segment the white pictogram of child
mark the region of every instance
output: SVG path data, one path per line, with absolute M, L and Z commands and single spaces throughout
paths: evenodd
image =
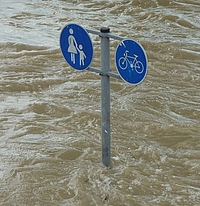
M 79 45 L 79 49 L 77 46 L 76 50 L 77 49 L 79 53 L 79 62 L 80 66 L 83 65 L 84 67 L 84 61 L 86 57 L 86 56 L 83 50 L 83 47 L 80 43 Z

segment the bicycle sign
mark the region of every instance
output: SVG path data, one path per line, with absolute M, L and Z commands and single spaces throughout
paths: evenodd
M 115 57 L 115 63 L 119 74 L 123 80 L 131 84 L 137 84 L 141 83 L 144 79 L 147 73 L 147 58 L 144 50 L 141 45 L 137 42 L 132 40 L 127 39 L 120 42 L 116 50 Z
M 138 74 L 140 74 L 144 71 L 144 67 L 142 63 L 143 62 L 138 61 L 137 58 L 138 57 L 135 53 L 133 57 L 129 56 L 128 57 L 128 52 L 130 51 L 126 50 L 124 54 L 124 57 L 121 57 L 119 60 L 119 67 L 123 70 L 127 69 L 128 63 L 130 67 L 135 69 Z

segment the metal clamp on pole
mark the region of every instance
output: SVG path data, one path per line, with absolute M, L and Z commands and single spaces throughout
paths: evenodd
M 111 71 L 110 70 L 107 74 L 103 74 L 101 70 L 101 69 L 96 68 L 92 67 L 88 67 L 87 70 L 93 72 L 97 73 L 101 76 L 102 75 L 107 75 L 114 78 L 121 79 L 120 75 L 118 75 L 118 74 Z
M 110 132 L 110 79 L 109 75 L 101 75 L 101 110 L 102 120 L 101 118 L 102 126 L 102 130 L 101 134 L 102 138 L 102 161 L 105 166 L 109 166 L 110 160 L 110 147 L 111 143 Z M 101 45 L 101 70 L 102 74 L 106 74 L 110 72 L 110 42 L 109 38 L 105 34 L 109 33 L 111 28 L 103 27 L 100 29 Z

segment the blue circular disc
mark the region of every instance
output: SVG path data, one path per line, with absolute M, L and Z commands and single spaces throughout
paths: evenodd
M 69 65 L 73 68 L 79 70 L 83 70 L 87 69 L 90 65 L 92 61 L 93 57 L 93 45 L 90 37 L 88 33 L 85 29 L 80 26 L 76 24 L 67 24 L 63 29 L 60 36 L 60 46 L 63 56 Z
M 137 42 L 133 40 L 129 39 L 125 39 L 118 44 L 115 54 L 115 64 L 118 72 L 122 79 L 128 83 L 136 85 L 142 82 L 146 76 L 147 73 L 148 63 L 147 57 L 145 52 L 142 46 Z

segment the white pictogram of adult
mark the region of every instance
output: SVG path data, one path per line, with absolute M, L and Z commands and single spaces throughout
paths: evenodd
M 71 35 L 69 35 L 68 40 L 69 47 L 68 48 L 68 52 L 71 53 L 71 60 L 75 65 L 75 54 L 77 54 L 77 48 L 76 50 L 77 46 L 77 43 L 75 37 L 73 35 L 74 32 L 73 29 L 72 30 L 70 27 L 69 32 Z

